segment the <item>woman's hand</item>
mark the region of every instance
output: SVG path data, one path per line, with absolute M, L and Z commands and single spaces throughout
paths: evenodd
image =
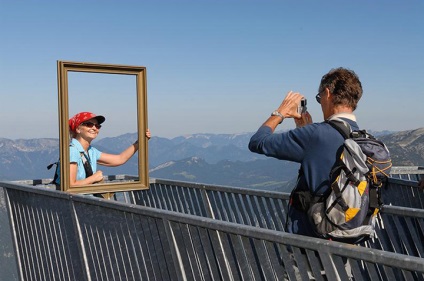
M 72 187 L 97 183 L 103 181 L 103 175 L 102 171 L 97 171 L 92 175 L 86 178 L 79 180 L 77 180 L 77 170 L 78 168 L 76 163 L 70 163 L 70 186 Z
M 103 181 L 104 177 L 103 179 L 103 175 L 102 171 L 99 170 L 97 171 L 91 176 L 93 181 L 93 183 L 98 183 L 102 181 Z

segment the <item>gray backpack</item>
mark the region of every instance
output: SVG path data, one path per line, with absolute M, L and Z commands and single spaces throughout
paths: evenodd
M 384 144 L 365 131 L 352 131 L 349 124 L 341 119 L 335 118 L 327 122 L 342 134 L 345 139 L 343 146 L 339 151 L 338 160 L 330 174 L 331 188 L 318 203 L 312 204 L 307 212 L 317 236 L 325 238 L 352 243 L 358 243 L 374 236 L 374 227 L 376 217 L 382 204 L 381 195 L 382 186 L 386 183 L 392 165 L 389 151 Z

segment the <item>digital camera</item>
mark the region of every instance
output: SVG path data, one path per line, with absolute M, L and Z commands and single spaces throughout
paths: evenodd
M 298 113 L 301 114 L 306 112 L 307 110 L 307 102 L 306 98 L 303 98 L 300 102 L 299 106 L 298 107 Z

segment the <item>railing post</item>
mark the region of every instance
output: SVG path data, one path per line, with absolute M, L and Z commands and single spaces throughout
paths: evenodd
M 210 201 L 205 186 L 202 186 L 201 191 L 202 201 L 204 202 L 204 206 L 207 214 L 207 217 L 214 219 L 215 219 L 215 216 L 212 210 L 211 202 Z
M 182 262 L 181 258 L 181 254 L 178 248 L 176 239 L 174 234 L 170 225 L 170 221 L 166 219 L 163 219 L 163 222 L 169 246 L 173 246 L 170 249 L 173 259 L 173 263 L 176 271 L 177 271 L 177 276 L 178 280 L 183 281 L 187 281 L 187 279 L 184 268 L 184 264 Z

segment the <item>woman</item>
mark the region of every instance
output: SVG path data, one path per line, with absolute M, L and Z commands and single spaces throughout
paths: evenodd
M 102 171 L 97 170 L 97 164 L 105 166 L 118 166 L 127 162 L 138 150 L 138 141 L 137 141 L 119 154 L 111 154 L 102 152 L 91 146 L 91 142 L 98 136 L 101 125 L 105 120 L 105 117 L 88 112 L 81 112 L 69 119 L 69 126 L 72 139 L 70 145 L 70 186 L 72 187 L 91 184 L 99 182 L 103 180 L 103 176 Z M 151 135 L 148 129 L 145 136 L 150 139 Z

